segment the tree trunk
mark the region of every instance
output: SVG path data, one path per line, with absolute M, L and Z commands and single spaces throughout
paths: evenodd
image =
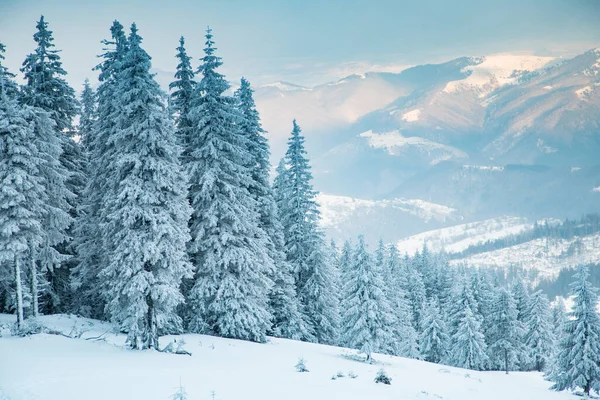
M 148 311 L 147 320 L 147 333 L 146 348 L 152 348 L 156 350 L 160 349 L 159 348 L 158 341 L 158 333 L 156 317 L 156 312 L 153 304 L 153 300 L 150 293 L 147 296 Z
M 24 317 L 23 314 L 23 300 L 20 269 L 19 261 L 16 255 L 14 261 L 15 265 L 15 275 L 17 303 L 17 325 L 18 329 L 21 329 L 23 322 Z
M 33 317 L 37 318 L 39 314 L 38 295 L 38 286 L 37 269 L 35 257 L 35 248 L 33 244 L 29 240 L 30 256 L 30 264 L 31 284 L 32 306 Z
M 509 374 L 508 363 L 508 353 L 507 349 L 504 349 L 505 366 L 505 373 L 508 374 Z

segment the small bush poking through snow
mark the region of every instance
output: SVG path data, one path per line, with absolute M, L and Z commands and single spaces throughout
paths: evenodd
M 350 371 L 349 370 L 348 376 L 352 379 L 358 378 L 357 377 L 357 376 L 354 372 Z
M 374 383 L 383 383 L 387 385 L 391 385 L 391 380 L 392 380 L 386 373 L 384 369 L 380 369 L 377 374 L 374 381 L 376 382 Z
M 336 380 L 337 378 L 337 376 L 336 375 L 332 375 L 331 380 Z
M 297 372 L 309 372 L 309 371 L 306 367 L 304 359 L 302 357 L 300 358 L 299 358 L 297 363 L 295 366 Z
M 343 378 L 345 376 L 342 371 L 338 371 L 336 375 L 338 378 Z

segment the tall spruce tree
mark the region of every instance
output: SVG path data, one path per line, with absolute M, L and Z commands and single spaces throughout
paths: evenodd
M 252 157 L 248 150 L 248 139 L 240 128 L 243 118 L 237 108 L 235 99 L 225 94 L 229 86 L 224 76 L 216 70 L 223 64 L 215 52 L 212 32 L 209 28 L 206 33 L 206 45 L 198 72 L 202 74 L 202 80 L 196 85 L 189 114 L 193 127 L 191 131 L 185 160 L 190 186 L 189 195 L 192 207 L 190 254 L 196 269 L 195 283 L 190 292 L 190 303 L 193 315 L 189 325 L 191 330 L 197 332 L 210 332 L 222 336 L 264 342 L 271 323 L 271 315 L 268 310 L 268 296 L 272 286 L 271 274 L 274 267 L 267 250 L 267 234 L 259 227 L 258 203 L 249 191 L 254 180 L 248 167 Z
M 81 108 L 81 112 L 79 120 L 78 133 L 85 152 L 88 153 L 92 139 L 93 132 L 93 128 L 97 115 L 97 98 L 96 94 L 92 88 L 88 79 L 86 77 L 80 99 Z
M 524 338 L 525 345 L 529 350 L 529 358 L 534 369 L 538 371 L 543 371 L 549 363 L 550 358 L 555 347 L 555 338 L 552 325 L 552 316 L 549 303 L 547 296 L 540 291 L 537 291 L 531 296 L 525 326 L 526 331 Z
M 116 132 L 116 114 L 119 110 L 116 77 L 121 68 L 122 62 L 128 47 L 126 35 L 121 24 L 115 20 L 110 28 L 112 40 L 102 40 L 105 52 L 101 56 L 104 60 L 94 68 L 100 71 L 99 78 L 100 84 L 97 90 L 97 103 L 96 119 L 92 122 L 90 133 L 84 136 L 84 144 L 88 159 L 88 179 L 83 193 L 76 225 L 76 237 L 75 244 L 78 255 L 78 264 L 72 271 L 72 284 L 76 292 L 75 298 L 80 300 L 74 309 L 86 316 L 97 318 L 105 317 L 105 303 L 102 293 L 106 288 L 104 283 L 99 280 L 99 272 L 108 262 L 103 239 L 103 230 L 108 222 L 104 198 L 108 192 L 109 177 L 115 164 L 112 159 L 114 143 L 111 138 Z
M 488 362 L 488 357 L 486 353 L 487 348 L 483 334 L 481 331 L 481 323 L 472 311 L 469 305 L 466 305 L 463 313 L 456 330 L 451 339 L 452 343 L 448 360 L 449 364 L 459 367 L 477 370 L 481 370 L 485 368 Z
M 177 132 L 178 138 L 185 151 L 192 128 L 192 124 L 189 115 L 195 85 L 194 74 L 191 64 L 191 57 L 188 56 L 185 47 L 185 40 L 183 36 L 179 39 L 179 47 L 176 47 L 178 63 L 174 81 L 169 84 L 169 89 L 173 90 L 170 96 L 170 108 L 177 113 L 175 120 L 177 127 Z
M 424 310 L 423 323 L 423 331 L 419 339 L 421 355 L 425 361 L 439 363 L 446 359 L 450 343 L 450 338 L 448 334 L 448 329 L 441 315 L 437 299 L 435 298 L 429 301 Z
M 32 250 L 29 264 L 34 316 L 38 315 L 38 282 L 42 277 L 39 272 L 49 274 L 51 278 L 55 269 L 70 257 L 58 251 L 64 249 L 64 243 L 71 239 L 68 230 L 73 222 L 70 212 L 75 196 L 68 188 L 67 183 L 70 173 L 66 167 L 65 148 L 70 145 L 70 139 L 65 132 L 72 131 L 72 121 L 78 111 L 78 104 L 73 90 L 63 78 L 66 74 L 59 56 L 59 51 L 54 49 L 54 39 L 42 15 L 36 26 L 38 30 L 33 37 L 37 45 L 35 51 L 27 56 L 21 69 L 27 81 L 20 98 L 23 103 L 40 109 L 47 113 L 54 123 L 53 132 L 47 132 L 43 129 L 36 129 L 36 138 L 41 155 L 46 164 L 42 170 L 48 199 L 46 206 L 45 219 L 42 224 L 44 233 L 42 243 L 31 245 Z M 46 125 L 41 120 L 37 125 Z
M 10 266 L 13 271 L 5 271 L 1 275 L 12 276 L 14 280 L 15 300 L 14 306 L 17 316 L 17 329 L 22 327 L 24 316 L 22 267 L 33 251 L 32 247 L 43 241 L 42 223 L 46 210 L 47 195 L 41 176 L 43 165 L 35 137 L 36 122 L 45 121 L 47 130 L 53 129 L 49 118 L 41 119 L 31 107 L 18 105 L 16 99 L 6 91 L 6 80 L 11 80 L 4 70 L 0 70 L 0 130 L 0 184 L 2 191 L 0 198 L 0 272 Z
M 418 335 L 413 325 L 413 311 L 410 298 L 408 296 L 409 280 L 408 282 L 406 263 L 401 260 L 399 255 L 398 250 L 395 246 L 390 246 L 385 269 L 386 272 L 385 279 L 388 291 L 387 296 L 390 302 L 395 318 L 395 322 L 394 327 L 397 346 L 397 355 L 417 359 L 421 357 L 418 341 Z
M 554 364 L 554 369 L 549 375 L 549 379 L 555 382 L 552 388 L 559 391 L 567 389 L 581 388 L 588 397 L 592 389 L 598 391 L 600 387 L 600 319 L 597 312 L 598 300 L 597 289 L 593 287 L 589 280 L 589 271 L 587 266 L 579 266 L 571 284 L 571 293 L 574 297 L 574 304 L 573 309 L 569 314 L 569 318 L 564 325 L 564 333 L 560 343 Z
M 192 267 L 187 258 L 185 248 L 189 238 L 188 221 L 191 211 L 186 198 L 186 181 L 181 179 L 180 149 L 176 142 L 174 130 L 163 103 L 164 95 L 150 73 L 151 58 L 141 47 L 141 38 L 134 23 L 128 39 L 129 47 L 116 78 L 117 110 L 115 117 L 116 131 L 111 137 L 114 164 L 105 202 L 108 217 L 104 240 L 109 262 L 100 274 L 108 282 L 106 294 L 108 309 L 111 319 L 128 332 L 128 340 L 135 349 L 158 348 L 158 332 L 181 331 L 181 324 L 174 308 L 184 300 L 179 290 L 182 278 L 192 276 Z
M 360 235 L 354 252 L 352 263 L 347 270 L 343 280 L 345 284 L 342 306 L 343 313 L 342 318 L 342 344 L 360 351 L 370 360 L 373 352 L 385 351 L 389 349 L 394 340 L 393 333 L 394 317 L 389 303 L 384 292 L 384 283 L 373 257 L 367 250 L 364 236 Z
M 288 149 L 285 156 L 285 161 L 278 166 L 278 174 L 274 183 L 275 196 L 284 230 L 285 246 L 287 258 L 293 269 L 298 296 L 318 341 L 322 343 L 334 344 L 337 339 L 338 310 L 335 289 L 335 273 L 326 246 L 323 234 L 318 225 L 320 214 L 316 200 L 316 193 L 312 186 L 312 175 L 308 161 L 300 128 L 294 119 L 292 132 L 288 142 Z
M 268 142 L 260 122 L 260 117 L 255 105 L 252 88 L 248 80 L 242 77 L 239 89 L 235 93 L 235 98 L 242 117 L 240 124 L 241 131 L 246 138 L 247 149 L 250 154 L 249 162 L 247 166 L 251 176 L 249 191 L 257 204 L 259 217 L 259 226 L 267 235 L 266 245 L 269 256 L 274 261 L 274 269 L 271 276 L 274 285 L 269 296 L 270 311 L 273 316 L 273 326 L 272 333 L 277 336 L 300 340 L 309 340 L 313 338 L 297 297 L 294 279 L 291 267 L 285 256 L 285 243 L 283 233 L 283 227 L 279 219 L 277 205 L 269 181 L 270 165 L 269 161 L 270 151 Z
M 516 368 L 520 359 L 526 358 L 523 354 L 525 349 L 522 343 L 524 332 L 523 326 L 517 318 L 518 314 L 515 301 L 511 293 L 505 289 L 501 289 L 498 293 L 493 305 L 490 316 L 489 321 L 491 325 L 488 338 L 489 348 L 494 366 L 503 368 L 508 375 L 510 369 Z
M 7 67 L 2 64 L 5 59 L 4 55 L 6 48 L 4 44 L 0 42 L 0 90 L 3 90 L 5 94 L 8 98 L 13 99 L 17 97 L 19 93 L 17 84 L 15 83 L 14 79 L 16 75 L 10 72 Z

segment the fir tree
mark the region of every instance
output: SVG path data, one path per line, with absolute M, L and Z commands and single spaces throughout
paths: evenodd
M 174 131 L 163 104 L 164 95 L 150 73 L 150 57 L 140 46 L 142 39 L 133 23 L 128 41 L 129 47 L 116 78 L 117 83 L 118 105 L 115 117 L 116 131 L 111 137 L 114 165 L 106 199 L 108 223 L 104 240 L 108 254 L 108 263 L 101 273 L 108 283 L 106 292 L 107 306 L 111 319 L 128 332 L 128 340 L 134 349 L 158 348 L 158 333 L 182 329 L 179 318 L 175 313 L 175 307 L 184 300 L 178 288 L 183 277 L 191 277 L 192 269 L 186 257 L 185 248 L 189 235 L 187 224 L 191 210 L 186 199 L 186 182 L 182 180 L 179 159 L 180 149 L 176 144 Z
M 269 296 L 270 310 L 273 316 L 273 333 L 277 336 L 310 341 L 313 337 L 301 309 L 296 292 L 294 279 L 291 267 L 285 256 L 285 243 L 283 235 L 283 227 L 279 219 L 277 205 L 269 181 L 270 165 L 269 161 L 270 153 L 269 146 L 260 122 L 260 116 L 256 109 L 250 82 L 242 77 L 240 87 L 235 93 L 235 98 L 242 117 L 240 124 L 241 130 L 246 139 L 247 149 L 250 155 L 249 161 L 247 166 L 251 176 L 251 182 L 248 190 L 258 205 L 259 226 L 267 235 L 266 245 L 269 256 L 274 261 L 274 270 L 271 276 L 274 285 Z
M 481 324 L 472 312 L 471 308 L 467 305 L 458 324 L 456 331 L 452 337 L 452 344 L 450 354 L 448 361 L 452 365 L 459 367 L 478 370 L 484 369 L 488 361 L 488 357 L 486 353 L 487 348 L 485 342 L 484 337 L 481 331 Z
M 74 200 L 74 195 L 67 187 L 69 172 L 65 165 L 69 162 L 64 158 L 70 138 L 64 132 L 72 129 L 72 121 L 78 111 L 78 106 L 74 91 L 63 78 L 66 74 L 61 62 L 58 50 L 54 50 L 52 31 L 48 30 L 48 25 L 42 16 L 36 26 L 38 30 L 33 36 L 37 46 L 35 51 L 27 56 L 21 69 L 26 79 L 26 84 L 23 89 L 21 99 L 23 103 L 45 111 L 54 123 L 54 129 L 50 131 L 45 129 L 46 121 L 37 121 L 36 137 L 39 149 L 46 164 L 41 170 L 44 176 L 44 183 L 48 196 L 46 206 L 45 219 L 42 224 L 44 236 L 41 243 L 31 245 L 32 250 L 29 263 L 31 287 L 33 300 L 33 315 L 37 316 L 39 308 L 38 303 L 38 282 L 40 278 L 37 263 L 40 262 L 41 272 L 52 275 L 55 268 L 60 267 L 69 257 L 59 252 L 59 247 L 71 239 L 68 230 L 73 221 L 69 213 Z
M 123 59 L 128 47 L 123 27 L 118 21 L 114 21 L 110 29 L 112 40 L 102 40 L 106 51 L 102 55 L 103 61 L 94 68 L 100 71 L 99 77 L 100 85 L 97 90 L 97 105 L 96 118 L 92 124 L 90 133 L 84 136 L 84 144 L 88 159 L 88 179 L 82 197 L 76 228 L 76 237 L 75 244 L 78 255 L 78 266 L 72 270 L 72 284 L 80 303 L 75 309 L 86 316 L 97 318 L 104 317 L 104 299 L 102 293 L 106 287 L 99 280 L 99 270 L 108 263 L 103 237 L 103 229 L 108 223 L 104 198 L 108 192 L 107 188 L 114 163 L 110 156 L 114 153 L 112 137 L 116 131 L 116 122 L 115 117 L 118 110 L 116 74 L 120 71 Z
M 169 89 L 173 90 L 170 96 L 170 103 L 172 110 L 176 112 L 177 135 L 182 146 L 186 149 L 192 127 L 192 124 L 189 115 L 195 85 L 194 74 L 191 64 L 191 57 L 188 56 L 185 47 L 185 41 L 183 35 L 179 41 L 179 47 L 177 47 L 177 53 L 176 57 L 178 61 L 177 69 L 175 75 L 175 81 L 169 84 Z
M 2 64 L 5 59 L 4 53 L 6 49 L 4 44 L 0 42 L 0 90 L 3 90 L 5 94 L 8 98 L 13 99 L 18 96 L 18 87 L 14 80 L 16 75 L 10 72 L 7 67 Z
M 407 267 L 407 276 L 408 286 L 407 293 L 412 309 L 412 324 L 417 332 L 422 332 L 422 321 L 423 311 L 427 300 L 426 297 L 426 289 L 420 269 L 419 264 L 421 258 L 418 251 L 411 263 Z
M 17 327 L 21 329 L 24 317 L 23 304 L 23 292 L 21 268 L 28 256 L 33 251 L 32 247 L 44 241 L 41 223 L 45 212 L 46 193 L 40 171 L 43 166 L 35 138 L 35 121 L 40 119 L 30 107 L 22 107 L 17 104 L 15 98 L 9 98 L 4 86 L 0 86 L 0 184 L 2 191 L 0 198 L 0 270 L 8 265 L 12 265 L 12 273 L 15 283 Z M 49 118 L 44 119 L 49 124 Z
M 516 305 L 511 293 L 505 289 L 501 289 L 496 297 L 489 319 L 491 325 L 489 331 L 489 335 L 488 339 L 490 352 L 494 356 L 493 361 L 497 366 L 502 365 L 507 375 L 510 369 L 514 368 L 518 363 L 519 357 L 525 350 L 522 344 L 522 340 L 524 332 L 522 324 L 518 321 L 517 316 L 518 315 Z
M 552 316 L 548 299 L 541 291 L 537 291 L 531 297 L 525 326 L 526 332 L 524 338 L 525 345 L 529 350 L 529 358 L 533 363 L 533 368 L 538 371 L 543 371 L 548 364 L 555 344 L 555 339 L 552 326 Z
M 371 354 L 386 349 L 393 340 L 392 328 L 394 321 L 392 311 L 383 291 L 384 283 L 371 255 L 367 251 L 364 236 L 359 236 L 351 265 L 348 269 L 344 278 L 345 285 L 342 306 L 343 313 L 342 320 L 342 343 L 366 354 L 367 360 L 371 360 Z
M 96 120 L 97 102 L 96 94 L 91 87 L 88 79 L 86 78 L 82 92 L 80 101 L 81 105 L 81 112 L 79 120 L 78 134 L 85 151 L 89 151 L 91 140 L 92 142 L 93 127 Z
M 391 245 L 386 257 L 384 257 L 383 275 L 385 283 L 386 295 L 390 303 L 394 317 L 395 322 L 393 326 L 395 341 L 395 349 L 391 352 L 395 355 L 417 359 L 420 358 L 420 354 L 418 342 L 418 336 L 412 324 L 413 316 L 413 311 L 406 290 L 408 283 L 405 266 L 400 259 L 397 248 Z
M 327 253 L 323 234 L 318 226 L 320 215 L 315 198 L 316 194 L 312 186 L 312 175 L 304 146 L 304 138 L 297 123 L 293 120 L 293 128 L 285 158 L 276 169 L 278 173 L 273 186 L 275 196 L 284 230 L 286 256 L 293 269 L 298 296 L 316 337 L 319 342 L 332 344 L 336 342 L 338 318 L 338 312 L 335 291 L 335 277 L 330 258 Z
M 548 377 L 554 382 L 553 389 L 560 390 L 582 388 L 585 394 L 589 396 L 590 391 L 600 389 L 600 321 L 597 311 L 598 300 L 597 289 L 593 287 L 589 281 L 589 269 L 585 266 L 579 266 L 571 287 L 571 293 L 574 297 L 573 311 L 569 313 L 569 318 L 564 325 L 564 333 L 560 343 L 553 370 Z
M 26 104 L 40 108 L 50 113 L 51 119 L 55 121 L 57 131 L 62 132 L 72 127 L 72 121 L 78 112 L 78 105 L 74 91 L 63 78 L 68 73 L 63 69 L 59 51 L 54 49 L 54 39 L 52 33 L 48 28 L 48 24 L 42 15 L 36 26 L 37 30 L 33 37 L 37 45 L 35 51 L 27 56 L 21 69 L 26 80 L 26 84 L 23 88 L 22 101 Z
M 450 341 L 448 334 L 448 330 L 442 317 L 441 317 L 437 299 L 434 298 L 429 301 L 424 311 L 423 322 L 423 330 L 419 341 L 421 354 L 424 360 L 430 362 L 439 363 L 446 359 L 447 354 Z
M 222 62 L 215 54 L 212 31 L 207 29 L 205 54 L 198 72 L 204 76 L 196 86 L 189 115 L 193 126 L 185 160 L 190 186 L 189 195 L 193 210 L 191 225 L 192 240 L 189 249 L 191 257 L 196 267 L 195 283 L 190 293 L 190 303 L 193 315 L 190 324 L 191 330 L 197 332 L 211 332 L 222 336 L 264 342 L 271 323 L 271 315 L 268 310 L 268 296 L 273 283 L 270 277 L 273 270 L 273 261 L 266 250 L 267 236 L 259 225 L 258 205 L 249 190 L 253 182 L 248 166 L 251 160 L 246 137 L 240 128 L 242 117 L 236 106 L 235 99 L 225 94 L 229 86 L 224 76 L 217 71 Z
M 564 330 L 564 325 L 567 320 L 566 310 L 565 306 L 564 301 L 560 296 L 555 303 L 552 308 L 552 320 L 553 332 L 557 345 L 561 341 Z

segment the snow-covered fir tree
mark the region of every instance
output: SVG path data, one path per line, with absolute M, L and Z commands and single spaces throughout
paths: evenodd
M 488 357 L 486 353 L 487 348 L 484 336 L 481 330 L 481 324 L 468 305 L 466 305 L 459 322 L 456 331 L 451 339 L 450 353 L 448 359 L 448 363 L 455 366 L 465 368 L 479 370 L 485 369 L 488 362 Z
M 406 264 L 406 273 L 408 285 L 407 289 L 407 293 L 412 310 L 412 323 L 415 329 L 418 333 L 422 332 L 422 314 L 427 301 L 426 294 L 426 289 L 420 269 L 421 257 L 418 251 L 408 264 Z
M 83 142 L 88 159 L 88 177 L 86 186 L 83 192 L 76 228 L 75 244 L 78 255 L 78 265 L 73 269 L 72 283 L 79 303 L 73 308 L 83 315 L 96 318 L 104 318 L 104 299 L 102 295 L 105 285 L 99 279 L 99 272 L 108 262 L 103 240 L 103 227 L 107 226 L 107 215 L 104 198 L 107 193 L 107 188 L 114 164 L 112 158 L 114 143 L 110 139 L 116 132 L 116 114 L 118 107 L 116 88 L 117 84 L 116 75 L 120 71 L 123 58 L 128 48 L 126 36 L 122 26 L 118 21 L 114 21 L 111 27 L 111 40 L 104 40 L 105 51 L 102 55 L 103 61 L 94 68 L 100 71 L 99 78 L 100 84 L 96 92 L 97 98 L 96 118 L 92 124 L 88 139 Z
M 4 54 L 6 50 L 6 48 L 4 44 L 0 42 L 0 90 L 4 90 L 5 95 L 9 98 L 16 98 L 19 94 L 18 87 L 14 80 L 16 75 L 10 72 L 7 67 L 3 65 L 5 58 Z
M 251 161 L 246 135 L 239 129 L 243 118 L 237 108 L 235 99 L 225 93 L 230 88 L 224 76 L 216 70 L 222 65 L 220 57 L 216 56 L 212 32 L 209 28 L 206 33 L 206 45 L 198 72 L 203 76 L 195 88 L 189 115 L 192 125 L 185 164 L 190 184 L 189 195 L 192 207 L 190 254 L 196 269 L 195 283 L 189 294 L 192 316 L 189 326 L 193 332 L 210 332 L 222 336 L 264 342 L 271 323 L 271 315 L 268 309 L 268 296 L 272 286 L 271 276 L 274 266 L 266 248 L 268 237 L 259 225 L 258 203 L 248 189 L 254 183 L 248 166 Z
M 387 298 L 385 297 L 383 280 L 372 256 L 367 249 L 364 237 L 359 236 L 357 245 L 354 251 L 351 266 L 345 271 L 342 307 L 342 343 L 346 346 L 356 349 L 365 354 L 369 361 L 373 352 L 384 351 L 389 349 L 394 340 L 393 333 L 394 316 Z
M 180 145 L 186 150 L 192 125 L 189 116 L 190 108 L 195 85 L 194 74 L 191 64 L 191 57 L 188 56 L 185 47 L 185 40 L 183 36 L 179 39 L 179 46 L 176 48 L 177 52 L 176 58 L 178 59 L 177 69 L 175 75 L 175 80 L 169 84 L 169 89 L 172 90 L 170 97 L 170 108 L 177 113 L 175 120 L 177 127 L 177 133 Z
M 552 322 L 553 332 L 557 345 L 560 341 L 564 332 L 564 325 L 567 320 L 567 314 L 565 305 L 564 301 L 562 297 L 558 297 L 556 301 L 552 307 Z
M 292 134 L 288 141 L 288 148 L 284 160 L 278 167 L 274 186 L 275 196 L 284 230 L 286 256 L 293 269 L 298 296 L 317 340 L 321 343 L 335 344 L 337 339 L 337 326 L 339 321 L 337 297 L 335 293 L 335 283 L 334 272 L 322 232 L 318 226 L 320 214 L 315 198 L 316 194 L 312 186 L 312 175 L 308 161 L 300 128 L 294 119 Z
M 393 327 L 396 347 L 393 353 L 400 356 L 418 359 L 420 356 L 417 333 L 413 326 L 413 312 L 410 301 L 407 295 L 408 280 L 405 266 L 400 258 L 398 250 L 395 246 L 390 246 L 387 255 L 384 259 L 383 275 L 386 289 L 386 296 L 389 300 L 395 321 Z
M 28 264 L 29 255 L 33 251 L 32 246 L 36 246 L 43 241 L 43 233 L 41 224 L 47 211 L 45 204 L 47 197 L 40 170 L 44 166 L 35 141 L 35 121 L 40 119 L 31 107 L 18 105 L 16 99 L 7 93 L 4 79 L 9 79 L 4 70 L 0 70 L 0 110 L 0 184 L 2 188 L 2 196 L 0 196 L 0 278 L 12 276 L 15 288 L 15 302 L 14 306 L 17 316 L 17 327 L 21 329 L 24 317 L 23 292 L 23 266 Z M 46 117 L 47 129 L 51 129 L 50 120 Z
M 429 301 L 424 310 L 423 321 L 423 332 L 421 333 L 419 342 L 421 355 L 424 360 L 430 362 L 439 363 L 446 359 L 450 343 L 450 339 L 448 333 L 448 329 L 441 315 L 437 298 L 434 298 Z
M 80 139 L 85 151 L 87 152 L 90 146 L 91 136 L 93 133 L 93 127 L 96 120 L 97 104 L 96 94 L 92 88 L 88 79 L 86 77 L 80 99 L 81 111 L 79 119 L 78 132 Z
M 192 267 L 187 258 L 185 247 L 189 239 L 188 222 L 191 210 L 187 202 L 186 183 L 182 176 L 179 160 L 180 149 L 176 143 L 174 130 L 163 103 L 164 95 L 150 73 L 150 57 L 141 47 L 141 38 L 134 23 L 128 39 L 129 47 L 116 78 L 117 110 L 115 115 L 116 131 L 111 137 L 114 164 L 105 200 L 108 220 L 104 241 L 109 261 L 100 274 L 107 281 L 106 300 L 111 319 L 128 332 L 128 340 L 135 349 L 158 348 L 158 332 L 178 331 L 182 328 L 174 308 L 184 300 L 179 290 L 182 278 L 192 276 Z
M 531 295 L 529 305 L 525 327 L 525 335 L 523 339 L 526 346 L 529 352 L 529 358 L 532 368 L 538 371 L 543 371 L 548 364 L 554 348 L 555 348 L 555 338 L 552 323 L 552 316 L 549 302 L 547 296 L 540 291 L 537 291 Z
M 497 368 L 503 368 L 507 374 L 518 366 L 519 361 L 527 357 L 524 355 L 525 349 L 522 343 L 524 332 L 523 326 L 517 318 L 518 314 L 515 301 L 511 293 L 506 289 L 500 289 L 492 307 L 489 320 L 490 326 L 487 339 L 489 345 L 489 349 L 493 366 Z
M 73 221 L 69 213 L 74 196 L 67 186 L 69 172 L 65 167 L 64 151 L 70 139 L 64 132 L 72 129 L 72 121 L 78 111 L 78 104 L 73 90 L 62 77 L 66 75 L 58 51 L 54 49 L 53 37 L 47 23 L 42 15 L 36 26 L 37 30 L 33 37 L 37 45 L 35 51 L 27 56 L 21 69 L 26 81 L 19 100 L 23 103 L 45 111 L 54 123 L 53 130 L 42 128 L 47 122 L 38 120 L 35 139 L 45 164 L 41 170 L 43 175 L 43 182 L 48 198 L 46 205 L 45 219 L 42 223 L 43 231 L 43 242 L 32 245 L 29 266 L 33 302 L 32 309 L 35 317 L 38 313 L 38 283 L 43 277 L 40 272 L 51 276 L 55 268 L 59 268 L 69 257 L 59 252 L 58 246 L 69 240 L 68 230 Z
M 274 284 L 269 296 L 270 311 L 273 316 L 273 326 L 272 333 L 277 336 L 302 340 L 312 340 L 313 336 L 303 313 L 296 293 L 294 277 L 290 263 L 286 260 L 283 230 L 273 192 L 269 182 L 270 165 L 269 161 L 270 151 L 269 146 L 260 122 L 260 117 L 253 98 L 253 90 L 248 80 L 242 77 L 239 89 L 235 93 L 236 102 L 242 117 L 240 124 L 241 131 L 245 135 L 247 147 L 250 157 L 248 167 L 251 177 L 251 182 L 249 188 L 250 193 L 257 203 L 259 216 L 259 226 L 267 235 L 266 245 L 269 256 L 274 261 L 274 269 L 271 276 Z
M 558 390 L 574 389 L 581 388 L 587 396 L 591 390 L 600 390 L 600 319 L 597 311 L 598 301 L 597 289 L 593 287 L 589 280 L 589 268 L 583 265 L 578 267 L 577 272 L 571 285 L 571 293 L 574 297 L 573 310 L 568 314 L 569 318 L 564 325 L 564 333 L 559 344 L 556 359 L 553 364 L 553 369 L 548 378 L 554 382 L 553 389 Z

